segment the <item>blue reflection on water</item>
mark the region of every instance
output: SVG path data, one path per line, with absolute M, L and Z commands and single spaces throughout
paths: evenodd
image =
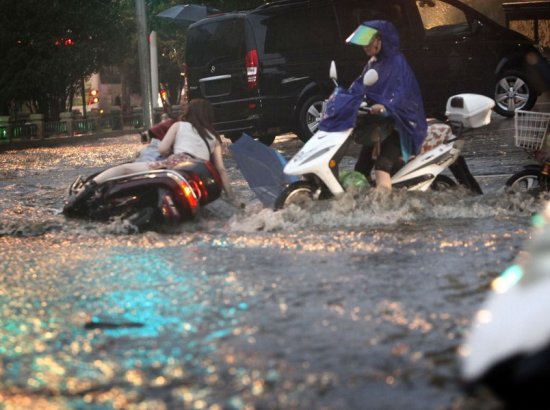
M 228 267 L 218 266 L 208 259 L 213 247 L 206 243 L 199 246 L 195 245 L 187 247 L 169 247 L 154 249 L 112 248 L 109 254 L 99 257 L 91 253 L 89 258 L 57 268 L 58 274 L 73 282 L 62 296 L 48 300 L 48 308 L 42 311 L 41 324 L 32 326 L 27 312 L 2 318 L 0 337 L 2 343 L 0 361 L 4 360 L 5 370 L 0 380 L 5 386 L 14 385 L 32 392 L 45 388 L 64 393 L 69 383 L 75 385 L 74 379 L 82 381 L 86 389 L 102 386 L 125 385 L 128 370 L 138 369 L 142 371 L 146 380 L 153 380 L 168 367 L 181 366 L 190 377 L 205 375 L 209 365 L 208 358 L 215 353 L 219 342 L 232 335 L 242 320 L 240 313 L 249 309 L 251 300 L 243 301 L 238 281 L 228 279 Z M 93 326 L 87 327 L 80 321 L 68 320 L 78 313 L 85 313 Z M 24 356 L 16 348 L 25 342 Z M 37 296 L 29 305 L 36 301 L 37 309 L 41 302 Z M 46 338 L 41 335 L 47 332 L 51 335 Z M 79 399 L 75 398 L 72 404 L 77 405 Z M 40 338 L 41 344 L 32 344 Z

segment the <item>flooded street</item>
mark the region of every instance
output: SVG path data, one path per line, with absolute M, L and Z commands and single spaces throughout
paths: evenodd
M 386 196 L 367 191 L 348 193 L 339 200 L 322 201 L 305 210 L 292 208 L 277 212 L 260 207 L 226 149 L 226 163 L 236 191 L 246 206 L 239 210 L 220 200 L 203 210 L 199 218 L 168 233 L 136 233 L 118 220 L 107 224 L 65 219 L 60 213 L 68 186 L 78 174 L 86 175 L 113 164 L 131 160 L 141 147 L 138 134 L 86 141 L 74 145 L 0 151 L 0 342 L 0 408 L 13 409 L 380 409 L 500 409 L 499 403 L 486 394 L 468 397 L 460 387 L 458 350 L 476 309 L 486 296 L 490 282 L 510 264 L 530 236 L 531 216 L 542 208 L 542 199 L 502 191 L 507 178 L 530 161 L 525 153 L 514 146 L 513 120 L 494 116 L 493 124 L 466 143 L 465 158 L 486 194 L 472 197 L 463 191 L 418 193 L 393 192 Z M 273 145 L 289 158 L 302 144 L 292 136 L 279 136 Z M 356 145 L 344 160 L 343 167 L 353 167 Z

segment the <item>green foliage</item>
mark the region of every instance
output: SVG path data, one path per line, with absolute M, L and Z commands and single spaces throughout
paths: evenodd
M 59 112 L 69 109 L 67 103 L 79 89 L 82 79 L 88 77 L 102 67 L 114 65 L 120 67 L 126 88 L 139 92 L 139 69 L 135 13 L 135 0 L 26 0 L 22 1 L 0 0 L 0 71 L 0 116 L 18 110 L 22 104 L 26 104 L 34 111 L 44 113 L 48 119 L 56 118 Z M 177 0 L 146 0 L 148 29 L 158 31 L 159 81 L 169 88 L 172 104 L 176 102 L 182 85 L 181 68 L 184 61 L 184 53 L 186 29 L 174 23 L 163 21 L 156 16 L 159 12 L 182 2 Z M 203 3 L 223 11 L 241 10 L 255 7 L 265 2 L 261 0 L 212 0 L 203 2 L 191 1 L 198 4 Z
M 16 108 L 24 102 L 29 102 L 48 117 L 54 117 L 61 111 L 66 109 L 65 105 L 68 97 L 76 88 L 82 79 L 97 71 L 102 64 L 114 64 L 124 47 L 122 26 L 118 24 L 120 9 L 119 1 L 112 0 L 56 0 L 45 2 L 41 0 L 26 0 L 22 3 L 9 0 L 0 0 L 0 6 L 3 12 L 0 16 L 0 63 L 3 68 L 0 72 L 0 112 L 5 113 Z

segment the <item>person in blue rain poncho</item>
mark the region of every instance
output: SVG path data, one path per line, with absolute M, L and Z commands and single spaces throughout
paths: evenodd
M 421 94 L 415 75 L 401 52 L 398 32 L 391 22 L 382 20 L 364 21 L 348 38 L 345 42 L 361 46 L 369 58 L 364 71 L 372 68 L 378 72 L 379 80 L 373 85 L 365 87 L 362 83 L 362 75 L 351 87 L 364 87 L 364 93 L 371 106 L 372 115 L 366 116 L 369 124 L 365 127 L 368 131 L 365 137 L 361 137 L 361 120 L 358 121 L 355 133 L 356 141 L 363 144 L 355 169 L 369 178 L 373 165 L 377 189 L 391 189 L 391 175 L 419 152 L 427 131 L 426 117 Z

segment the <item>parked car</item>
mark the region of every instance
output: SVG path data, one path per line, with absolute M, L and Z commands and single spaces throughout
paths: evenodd
M 543 58 L 535 44 L 525 36 L 502 26 L 457 0 L 286 0 L 272 2 L 249 11 L 234 12 L 210 16 L 191 25 L 188 30 L 186 49 L 186 74 L 189 98 L 205 97 L 211 101 L 215 109 L 217 130 L 233 139 L 246 132 L 269 144 L 277 134 L 293 131 L 305 142 L 317 128 L 323 101 L 334 88 L 327 75 L 331 59 L 335 60 L 339 69 L 340 82 L 345 85 L 358 76 L 366 62 L 366 56 L 360 47 L 345 44 L 345 39 L 363 20 L 384 19 L 394 22 L 401 36 L 402 50 L 416 74 L 421 88 L 428 115 L 438 116 L 448 97 L 458 93 L 479 93 L 495 99 L 497 113 L 512 117 L 515 109 L 528 109 L 532 107 L 541 91 L 539 84 L 531 75 L 525 55 Z

